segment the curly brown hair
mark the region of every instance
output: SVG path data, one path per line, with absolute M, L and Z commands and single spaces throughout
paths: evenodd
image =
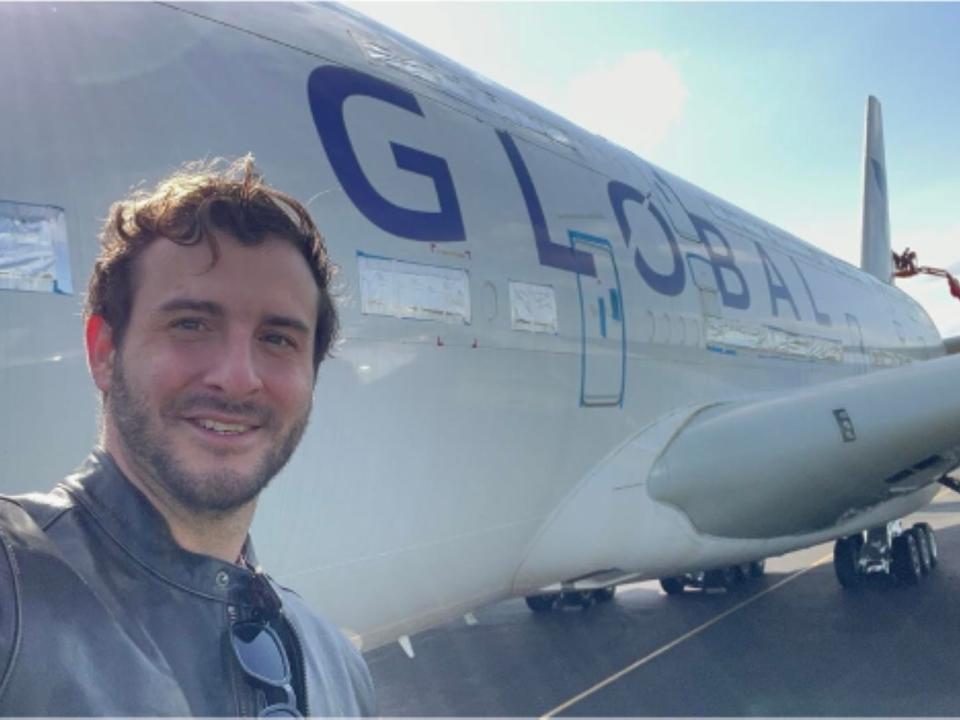
M 101 249 L 89 281 L 84 316 L 101 315 L 113 332 L 115 344 L 120 347 L 129 323 L 133 302 L 133 277 L 137 258 L 150 243 L 161 237 L 181 245 L 209 244 L 212 254 L 211 268 L 218 262 L 219 252 L 215 231 L 227 232 L 245 246 L 258 245 L 271 234 L 290 242 L 299 249 L 311 270 L 319 290 L 318 312 L 313 361 L 315 374 L 338 334 L 338 319 L 330 288 L 335 269 L 327 254 L 323 238 L 304 206 L 292 197 L 265 184 L 250 154 L 229 163 L 222 159 L 189 163 L 149 191 L 139 190 L 112 205 L 100 237 Z

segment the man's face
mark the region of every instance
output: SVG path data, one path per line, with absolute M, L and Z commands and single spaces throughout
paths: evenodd
M 121 349 L 116 350 L 104 410 L 120 441 L 119 451 L 140 479 L 194 512 L 224 512 L 250 502 L 289 459 L 305 429 L 311 407 L 314 376 L 312 361 L 319 291 L 304 259 L 294 245 L 274 237 L 257 246 L 245 247 L 228 235 L 219 234 L 220 259 L 210 270 L 211 252 L 205 241 L 187 248 L 161 238 L 149 245 L 135 262 L 133 309 Z

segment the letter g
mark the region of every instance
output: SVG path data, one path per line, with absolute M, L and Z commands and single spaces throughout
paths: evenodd
M 395 85 L 349 68 L 329 65 L 316 68 L 308 79 L 308 97 L 315 125 L 336 177 L 355 206 L 373 223 L 388 233 L 419 241 L 442 242 L 466 240 L 462 216 L 449 167 L 443 158 L 394 142 L 390 144 L 398 168 L 431 178 L 436 189 L 440 210 L 436 212 L 416 210 L 393 204 L 377 191 L 364 174 L 350 141 L 344 118 L 344 104 L 349 97 L 357 95 L 370 97 L 422 116 L 423 112 L 413 94 Z

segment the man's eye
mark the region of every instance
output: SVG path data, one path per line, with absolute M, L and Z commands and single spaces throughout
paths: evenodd
M 190 331 L 198 331 L 203 329 L 203 324 L 201 320 L 196 318 L 182 318 L 175 320 L 171 323 L 170 327 L 176 329 Z
M 276 333 L 268 333 L 262 336 L 262 339 L 269 344 L 275 345 L 279 347 L 288 348 L 296 348 L 296 343 L 290 338 L 282 334 Z

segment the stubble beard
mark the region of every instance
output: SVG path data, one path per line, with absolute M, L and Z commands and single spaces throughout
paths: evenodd
M 110 389 L 105 402 L 105 409 L 123 444 L 126 458 L 147 482 L 158 487 L 184 508 L 198 514 L 222 515 L 245 505 L 256 498 L 288 461 L 300 441 L 308 423 L 312 401 L 286 434 L 279 435 L 275 429 L 276 440 L 250 471 L 246 473 L 225 469 L 205 473 L 189 471 L 177 458 L 171 441 L 164 436 L 164 425 L 172 418 L 180 417 L 184 411 L 201 409 L 246 416 L 256 415 L 261 428 L 256 432 L 266 432 L 277 423 L 273 412 L 248 403 L 229 403 L 208 395 L 187 397 L 160 408 L 159 419 L 153 420 L 145 397 L 128 383 L 119 352 L 112 372 Z

